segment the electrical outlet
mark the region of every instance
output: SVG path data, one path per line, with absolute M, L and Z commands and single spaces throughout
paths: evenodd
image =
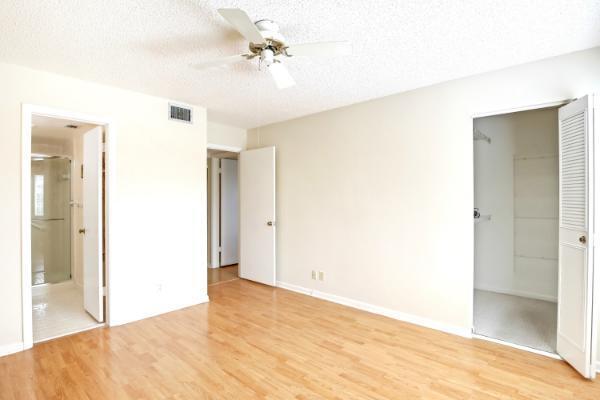
M 324 280 L 324 273 L 323 271 L 319 271 L 319 280 L 322 281 Z
M 317 276 L 316 272 L 317 271 L 313 270 L 311 276 L 313 280 L 316 280 Z

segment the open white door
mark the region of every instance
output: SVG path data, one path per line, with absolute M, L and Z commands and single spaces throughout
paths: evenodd
M 84 309 L 99 322 L 103 322 L 103 298 L 102 259 L 103 247 L 102 243 L 103 221 L 102 194 L 102 139 L 103 129 L 99 127 L 85 133 L 83 139 L 83 218 L 85 233 L 83 241 L 83 253 Z
M 238 161 L 229 159 L 221 159 L 221 188 L 220 192 L 221 212 L 220 211 L 221 219 L 221 266 L 231 265 L 239 263 L 239 208 Z
M 594 203 L 593 150 L 593 108 L 591 96 L 585 96 L 559 109 L 559 185 L 560 189 L 559 218 L 559 268 L 558 303 L 557 352 L 580 373 L 587 378 L 592 378 L 595 374 L 592 357 L 592 317 L 593 263 L 593 207 Z
M 274 286 L 276 285 L 276 259 L 275 206 L 276 202 L 275 185 L 275 147 L 268 147 L 259 149 L 244 151 L 240 153 L 239 161 L 240 241 L 240 259 L 239 274 L 242 278 Z

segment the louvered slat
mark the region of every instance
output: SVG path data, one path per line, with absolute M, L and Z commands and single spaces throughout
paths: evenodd
M 561 225 L 567 227 L 579 229 L 585 229 L 586 225 L 586 203 L 587 199 L 586 184 L 586 152 L 585 129 L 585 112 L 583 111 L 560 121 L 561 133 L 560 141 L 561 147 Z

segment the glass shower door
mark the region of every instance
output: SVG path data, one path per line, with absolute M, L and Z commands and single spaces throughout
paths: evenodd
M 62 158 L 36 158 L 32 160 L 31 193 L 31 212 L 32 220 L 31 225 L 32 247 L 32 284 L 57 283 L 71 279 L 71 175 L 70 160 Z

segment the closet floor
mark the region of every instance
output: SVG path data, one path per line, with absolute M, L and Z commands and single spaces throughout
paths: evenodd
M 486 291 L 475 290 L 474 305 L 474 332 L 480 335 L 552 353 L 556 352 L 557 303 Z

